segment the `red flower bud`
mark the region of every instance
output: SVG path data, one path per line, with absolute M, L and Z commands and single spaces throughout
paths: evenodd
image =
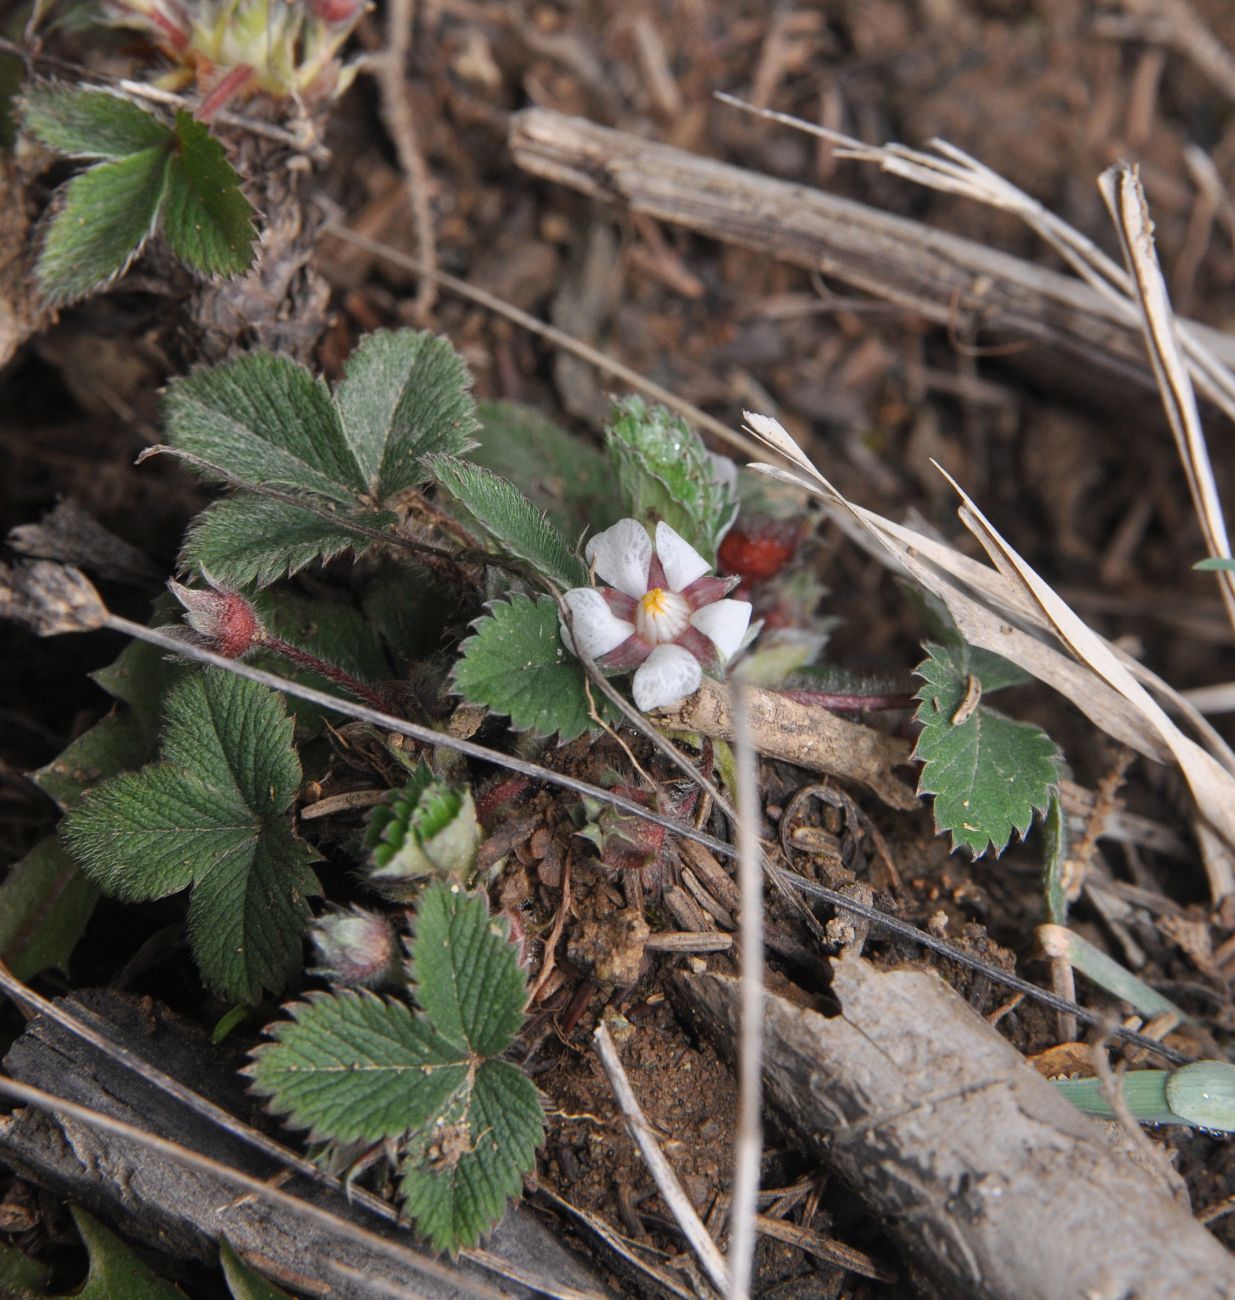
M 247 599 L 218 585 L 208 575 L 204 575 L 211 589 L 207 591 L 189 588 L 172 579 L 168 583 L 169 588 L 186 610 L 186 620 L 190 630 L 185 636 L 213 652 L 228 658 L 239 658 L 266 635 L 253 607 Z

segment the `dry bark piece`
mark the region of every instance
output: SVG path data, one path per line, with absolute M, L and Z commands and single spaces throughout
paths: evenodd
M 870 293 L 962 335 L 991 332 L 1031 340 L 1076 359 L 1092 379 L 1094 372 L 1142 389 L 1154 387 L 1137 321 L 1125 320 L 1118 307 L 1075 278 L 860 203 L 742 169 L 546 109 L 526 109 L 511 118 L 509 141 L 514 160 L 525 170 L 603 200 L 811 269 Z M 1235 340 L 1199 325 L 1188 326 L 1226 364 L 1235 364 Z
M 894 808 L 910 812 L 920 805 L 913 789 L 893 775 L 892 769 L 909 762 L 910 748 L 904 741 L 842 718 L 822 708 L 805 705 L 772 691 L 747 687 L 745 692 L 751 743 L 759 753 L 816 771 L 860 782 Z M 706 677 L 699 690 L 679 704 L 656 712 L 657 721 L 670 727 L 727 740 L 733 739 L 733 720 L 728 688 Z
M 109 618 L 108 611 L 91 583 L 78 569 L 45 560 L 27 560 L 9 564 L 0 562 L 0 619 L 16 622 L 41 637 L 71 632 L 91 631 L 104 626 Z
M 538 1220 L 516 1205 L 484 1243 L 485 1271 L 465 1259 L 457 1264 L 458 1289 L 436 1277 L 408 1276 L 408 1265 L 278 1204 L 237 1195 L 234 1184 L 73 1120 L 54 1118 L 31 1107 L 0 1118 L 0 1156 L 23 1177 L 78 1201 L 134 1239 L 184 1258 L 215 1262 L 221 1233 L 235 1249 L 286 1285 L 306 1294 L 365 1298 L 389 1295 L 391 1283 L 447 1297 L 470 1295 L 469 1281 L 491 1288 L 498 1273 L 504 1294 L 527 1296 L 573 1288 L 588 1296 L 603 1297 L 609 1292 Z M 3 1061 L 11 1077 L 171 1140 L 257 1178 L 268 1179 L 281 1171 L 273 1161 L 59 1026 L 41 1017 L 32 1022 Z M 173 1075 L 234 1115 L 245 1116 L 253 1106 L 206 1037 L 149 1000 L 97 989 L 76 994 L 66 1002 L 68 1009 L 135 1054 Z M 341 1193 L 294 1176 L 283 1189 L 409 1251 L 416 1248 L 409 1230 L 365 1213 Z M 360 1275 L 344 1283 L 331 1266 L 337 1261 Z M 528 1279 L 526 1287 L 509 1280 Z
M 144 553 L 103 527 L 73 498 L 63 498 L 37 523 L 21 525 L 10 530 L 6 539 L 8 545 L 20 554 L 80 566 L 104 578 L 139 586 L 158 586 L 164 576 Z
M 770 993 L 766 1001 L 765 1078 L 766 1094 L 792 1132 L 841 1175 L 948 1296 L 1014 1300 L 1083 1295 L 1224 1297 L 1235 1294 L 1235 1259 L 1144 1172 L 1108 1146 L 1100 1125 L 1074 1108 L 936 974 L 919 968 L 880 971 L 858 957 L 835 960 L 833 988 L 843 1013 L 831 1019 Z M 738 1028 L 739 981 L 726 975 L 682 973 L 673 982 L 674 999 L 719 1042 L 732 1044 Z

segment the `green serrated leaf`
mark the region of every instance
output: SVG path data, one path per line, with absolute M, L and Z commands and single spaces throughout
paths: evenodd
M 238 177 L 227 159 L 221 143 L 210 135 L 208 128 L 183 109 L 175 114 L 175 135 L 178 146 L 171 158 L 163 214 L 163 233 L 172 251 L 191 268 L 207 276 L 239 274 L 249 268 L 253 260 L 253 247 L 256 235 L 254 210 L 239 188 Z
M 513 485 L 482 467 L 446 455 L 430 455 L 423 460 L 433 475 L 463 506 L 476 523 L 492 538 L 506 555 L 523 562 L 560 589 L 582 586 L 587 583 L 587 569 L 552 523 Z
M 379 632 L 359 609 L 346 600 L 304 596 L 295 591 L 282 588 L 258 595 L 254 603 L 265 627 L 275 634 L 364 679 L 380 680 L 391 676 L 391 666 Z M 324 682 L 323 678 L 313 675 L 314 682 Z
M 11 867 L 0 889 L 0 957 L 18 979 L 27 980 L 49 967 L 64 967 L 93 912 L 98 893 L 55 837 L 49 837 L 34 847 L 24 858 Z
M 266 1280 L 240 1257 L 224 1237 L 220 1242 L 220 1262 L 233 1300 L 292 1300 L 290 1294 Z
M 492 712 L 509 716 L 513 727 L 546 736 L 558 731 L 562 744 L 573 739 L 589 727 L 590 720 L 582 667 L 561 642 L 556 602 L 547 597 L 532 600 L 518 594 L 509 601 L 496 601 L 474 625 L 475 633 L 461 644 L 461 657 L 453 670 L 453 690 L 470 703 L 482 704 Z
M 682 418 L 662 407 L 649 405 L 633 395 L 618 402 L 605 436 L 629 515 L 652 527 L 661 519 L 668 523 L 714 567 L 720 538 L 737 510 L 737 500 L 717 478 L 714 464 L 703 444 Z
M 927 645 L 928 657 L 915 671 L 925 683 L 916 696 L 921 702 L 915 718 L 923 727 L 913 757 L 924 764 L 919 783 L 919 793 L 933 795 L 936 832 L 951 832 L 954 848 L 964 845 L 979 857 L 990 847 L 998 855 L 1006 847 L 1014 830 L 1024 836 L 1036 812 L 1044 811 L 1059 779 L 1060 756 L 1055 744 L 1039 728 L 1011 720 L 979 703 L 974 707 L 966 647 Z
M 417 884 L 430 875 L 448 875 L 464 881 L 472 871 L 483 836 L 469 787 L 454 788 L 435 778 L 423 760 L 404 787 L 392 793 L 387 802 L 372 809 L 366 831 L 365 846 L 371 851 L 373 868 L 368 879 L 388 896 L 399 899 L 414 895 Z
M 319 890 L 309 864 L 316 855 L 293 836 L 286 810 L 300 781 L 300 765 L 291 743 L 291 721 L 280 698 L 265 688 L 215 669 L 187 678 L 167 696 L 162 762 L 121 776 L 89 792 L 61 825 L 68 845 L 91 879 L 107 893 L 127 900 L 155 899 L 194 885 L 190 909 L 190 939 L 202 977 L 215 993 L 232 1000 L 256 1001 L 264 990 L 277 991 L 299 965 L 301 936 L 309 915 L 307 897 Z
M 527 980 L 508 937 L 505 923 L 490 918 L 484 897 L 456 891 L 437 880 L 426 891 L 418 908 L 410 961 L 419 1003 L 439 1032 L 452 1040 L 466 1042 L 477 1056 L 494 1056 L 505 1049 L 521 1024 L 527 997 Z
M 428 479 L 418 459 L 432 452 L 459 454 L 469 448 L 478 427 L 470 375 L 461 357 L 446 340 L 427 332 L 405 331 L 378 331 L 367 336 L 349 357 L 346 373 L 335 394 L 343 435 L 355 464 L 362 491 L 380 501 Z
M 151 114 L 129 101 L 105 91 L 84 89 L 59 83 L 45 83 L 31 88 L 22 98 L 22 126 L 51 150 L 76 158 L 118 159 L 171 141 L 170 129 Z
M 111 282 L 126 269 L 154 231 L 165 190 L 169 159 L 168 150 L 162 143 L 113 161 L 99 163 L 69 181 L 60 191 L 36 267 L 36 278 L 43 296 L 52 304 L 65 305 Z
M 243 492 L 237 496 L 216 502 L 196 517 L 186 535 L 181 560 L 209 573 L 216 581 L 233 588 L 265 587 L 285 576 L 291 576 L 313 562 L 332 560 L 350 549 L 358 557 L 375 545 L 375 540 L 347 524 L 380 531 L 392 530 L 396 516 L 385 512 L 340 511 L 338 523 L 284 501 Z
M 313 1140 L 372 1141 L 396 1137 L 427 1124 L 468 1085 L 467 1049 L 444 1038 L 403 1003 L 379 997 L 364 990 L 309 994 L 308 1000 L 285 1008 L 293 1019 L 278 1022 L 268 1029 L 274 1041 L 256 1048 L 249 1071 L 255 1091 L 269 1098 L 271 1108 L 296 1126 L 309 1129 Z
M 579 538 L 585 530 L 602 531 L 621 517 L 620 505 L 613 490 L 612 471 L 604 456 L 584 438 L 570 434 L 532 408 L 515 402 L 480 402 L 477 407 L 481 426 L 478 445 L 467 458 L 516 485 L 570 541 Z
M 164 414 L 169 444 L 219 465 L 245 481 L 319 494 L 349 507 L 366 486 L 344 441 L 339 419 L 326 385 L 289 358 L 259 351 L 172 381 L 164 397 Z
M 84 1285 L 75 1293 L 80 1300 L 184 1300 L 184 1292 L 159 1276 L 142 1261 L 126 1243 L 78 1206 L 70 1205 L 70 1211 L 89 1253 L 89 1272 Z
M 534 1086 L 514 1065 L 498 1060 L 487 1060 L 478 1069 L 466 1116 L 436 1132 L 433 1141 L 405 1163 L 401 1187 L 407 1212 L 435 1249 L 452 1252 L 473 1245 L 501 1216 L 508 1200 L 521 1194 L 523 1175 L 534 1167 L 535 1153 L 544 1132 L 543 1112 Z

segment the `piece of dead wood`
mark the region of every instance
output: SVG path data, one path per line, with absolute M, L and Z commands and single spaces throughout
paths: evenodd
M 746 694 L 752 744 L 759 753 L 815 771 L 857 781 L 870 789 L 891 806 L 907 812 L 920 806 L 914 790 L 894 775 L 893 768 L 909 762 L 910 745 L 895 737 L 846 720 L 822 708 L 808 706 L 771 691 L 747 687 Z M 729 689 L 720 683 L 705 677 L 699 690 L 679 704 L 657 712 L 657 720 L 667 726 L 725 740 L 733 739 L 733 716 Z
M 409 1285 L 437 1296 L 491 1295 L 497 1282 L 503 1295 L 608 1295 L 606 1289 L 541 1223 L 516 1205 L 485 1242 L 485 1270 L 464 1259 L 450 1266 L 428 1257 L 429 1277 L 411 1272 L 406 1258 L 418 1249 L 406 1227 L 373 1218 L 340 1192 L 294 1175 L 281 1189 L 341 1220 L 337 1230 L 283 1205 L 242 1195 L 225 1180 L 74 1120 L 52 1117 L 31 1107 L 0 1118 L 0 1157 L 23 1177 L 70 1197 L 135 1239 L 184 1258 L 214 1262 L 222 1234 L 257 1267 L 301 1294 L 366 1297 L 390 1294 L 383 1284 Z M 254 1177 L 267 1180 L 283 1172 L 275 1162 L 42 1016 L 31 1023 L 4 1060 L 6 1071 L 16 1079 L 175 1142 Z M 204 1035 L 149 1001 L 104 990 L 73 995 L 67 1008 L 136 1055 L 181 1080 L 233 1114 L 245 1115 L 253 1107 Z M 352 1224 L 400 1248 L 398 1259 L 346 1234 Z M 364 1281 L 341 1282 L 334 1261 L 356 1271 Z
M 1098 292 L 1074 278 L 964 239 L 847 199 L 766 176 L 545 109 L 528 109 L 512 116 L 508 142 L 516 162 L 526 170 L 596 198 L 821 272 L 968 337 L 991 334 L 1035 342 L 1076 359 L 1084 368 L 1145 390 L 1155 387 L 1138 326 Z M 1235 339 L 1193 323 L 1189 327 L 1226 364 L 1235 364 Z
M 765 1080 L 767 1096 L 792 1134 L 837 1171 L 947 1296 L 1017 1300 L 1080 1295 L 1225 1297 L 1235 1294 L 1235 1258 L 1177 1206 L 1161 1185 L 1109 1144 L 1102 1126 L 1073 1107 L 947 985 L 930 970 L 879 971 L 858 957 L 834 961 L 833 989 L 843 1013 L 833 1019 L 769 993 L 766 1005 Z M 730 976 L 682 973 L 670 986 L 676 1003 L 722 1046 L 731 1045 L 738 1024 L 739 982 Z

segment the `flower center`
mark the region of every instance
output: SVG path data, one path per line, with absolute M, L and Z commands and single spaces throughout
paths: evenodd
M 649 590 L 639 601 L 635 617 L 636 633 L 646 642 L 654 646 L 673 641 L 685 630 L 689 623 L 690 605 L 683 595 L 658 587 Z

